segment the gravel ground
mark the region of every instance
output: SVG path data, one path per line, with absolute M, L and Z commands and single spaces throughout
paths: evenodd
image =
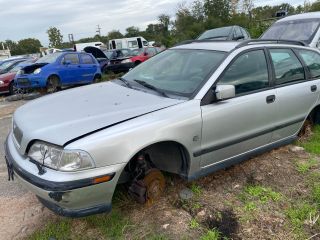
M 20 185 L 17 181 L 9 182 L 7 176 L 7 172 L 4 155 L 4 142 L 11 128 L 12 114 L 15 109 L 26 102 L 20 101 L 8 103 L 4 101 L 0 101 L 0 240 L 15 239 L 20 239 L 33 232 L 33 231 L 36 226 L 44 224 L 46 221 L 52 214 L 40 204 L 34 196 Z

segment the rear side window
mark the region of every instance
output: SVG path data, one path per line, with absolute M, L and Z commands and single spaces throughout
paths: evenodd
M 79 64 L 79 61 L 78 54 L 66 54 L 63 59 L 63 62 L 70 61 L 72 65 L 73 64 Z
M 279 85 L 293 82 L 303 80 L 305 79 L 305 75 L 304 70 L 302 65 L 292 50 L 288 49 L 270 49 L 270 52 L 275 72 L 275 77 L 276 85 Z
M 320 76 L 320 54 L 316 52 L 307 50 L 297 50 L 299 54 L 307 66 L 310 72 L 312 78 L 319 78 Z
M 268 69 L 265 54 L 263 50 L 255 50 L 243 54 L 236 59 L 230 66 L 226 71 L 218 83 L 218 84 L 223 85 L 235 85 L 236 95 L 249 93 L 250 92 L 259 90 L 264 88 L 269 87 Z
M 80 56 L 82 64 L 94 64 L 94 62 L 91 56 L 85 54 L 81 54 Z
M 155 49 L 156 48 L 147 48 L 146 52 L 147 52 L 149 56 L 153 56 L 154 55 L 157 53 Z

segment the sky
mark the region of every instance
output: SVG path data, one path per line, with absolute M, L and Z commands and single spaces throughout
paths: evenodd
M 157 16 L 163 13 L 173 16 L 176 12 L 178 3 L 184 2 L 181 0 L 9 0 L 0 0 L 1 11 L 0 12 L 0 41 L 8 39 L 16 41 L 21 39 L 30 37 L 39 39 L 44 46 L 48 45 L 47 29 L 51 26 L 57 27 L 61 32 L 64 37 L 64 41 L 68 40 L 68 34 L 72 33 L 75 40 L 86 37 L 90 37 L 96 35 L 97 25 L 99 24 L 101 28 L 101 34 L 105 35 L 113 29 L 120 30 L 123 34 L 128 26 L 137 26 L 143 31 L 149 23 L 153 23 L 157 21 Z M 268 5 L 276 5 L 285 1 L 293 5 L 303 4 L 304 0 L 254 0 L 255 6 Z M 187 4 L 192 2 L 192 0 L 184 0 Z

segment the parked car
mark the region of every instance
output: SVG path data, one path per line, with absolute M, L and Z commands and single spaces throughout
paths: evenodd
M 12 60 L 3 62 L 0 66 L 0 74 L 4 74 L 7 73 L 16 66 L 21 63 L 27 60 L 27 59 L 20 58 L 18 59 Z
M 107 82 L 69 90 L 44 97 L 26 104 L 18 109 L 13 115 L 13 128 L 5 143 L 5 153 L 10 180 L 14 175 L 36 195 L 44 205 L 58 214 L 75 217 L 110 211 L 113 193 L 118 183 L 127 183 L 129 194 L 140 202 L 152 202 L 159 198 L 165 187 L 165 180 L 161 171 L 177 174 L 188 180 L 192 180 L 232 165 L 261 153 L 290 143 L 295 140 L 305 121 L 310 119 L 315 123 L 320 123 L 320 66 L 320 51 L 295 43 L 260 42 L 254 40 L 241 42 L 221 42 L 203 41 L 172 48 L 157 55 L 133 69 L 121 78 Z
M 264 32 L 260 38 L 266 40 L 270 39 L 285 40 L 289 40 L 302 41 L 311 47 L 320 48 L 320 30 L 319 26 L 320 22 L 320 12 L 309 12 L 311 13 L 306 13 L 289 16 L 281 19 L 277 21 L 265 32 Z
M 154 47 L 145 47 L 147 48 L 142 48 L 133 50 L 132 53 L 132 57 L 129 59 L 135 64 L 133 65 L 138 65 L 143 62 L 157 54 L 159 52 L 160 52 L 158 48 Z
M 102 51 L 101 49 L 93 47 L 85 47 L 84 51 L 91 54 L 99 61 L 102 72 L 106 73 L 110 71 L 115 73 L 126 72 L 130 70 L 130 69 L 134 67 L 134 62 L 133 64 L 130 60 L 131 55 L 132 57 L 132 53 L 130 49 L 122 49 L 108 50 Z
M 25 61 L 19 64 L 14 67 L 8 72 L 0 75 L 0 93 L 8 93 L 11 95 L 17 93 L 17 89 L 14 83 L 14 79 L 17 72 L 18 72 L 24 67 L 33 62 L 33 60 L 29 61 Z
M 101 78 L 101 72 L 99 64 L 95 58 L 90 54 L 86 53 L 68 52 L 57 52 L 52 54 L 42 57 L 33 64 L 24 67 L 15 75 L 15 83 L 18 88 L 27 89 L 43 88 L 50 92 L 56 92 L 59 88 L 72 85 L 86 84 L 96 82 Z
M 212 29 L 206 31 L 200 35 L 197 39 L 198 40 L 208 39 L 217 40 L 228 40 L 232 41 L 232 40 L 236 41 L 241 40 L 247 40 L 251 38 L 250 35 L 246 29 L 236 25 L 232 26 L 230 26 Z
M 134 37 L 118 39 L 113 39 L 109 40 L 109 49 L 128 49 L 126 48 L 132 49 L 141 48 L 149 46 L 149 44 L 147 40 L 140 36 L 136 37 Z

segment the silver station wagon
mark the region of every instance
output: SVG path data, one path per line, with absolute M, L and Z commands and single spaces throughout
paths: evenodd
M 157 55 L 130 71 L 121 78 L 105 83 L 100 83 L 56 93 L 33 101 L 19 108 L 13 116 L 13 128 L 5 143 L 9 180 L 16 177 L 33 192 L 44 205 L 58 214 L 71 217 L 79 217 L 111 210 L 112 197 L 117 184 L 127 183 L 129 195 L 141 203 L 156 201 L 165 189 L 165 179 L 162 172 L 177 174 L 189 181 L 235 164 L 250 157 L 294 141 L 307 118 L 316 123 L 320 122 L 320 102 L 319 98 L 320 76 L 320 55 L 318 50 L 303 46 L 302 42 L 252 40 L 241 42 L 234 42 L 204 40 L 174 47 Z

